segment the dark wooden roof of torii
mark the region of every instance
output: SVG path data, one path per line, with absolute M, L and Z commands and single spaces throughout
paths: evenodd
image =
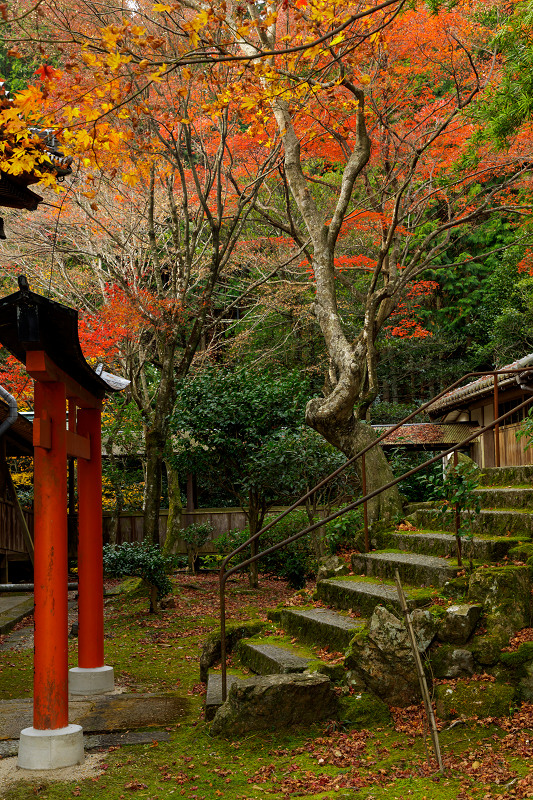
M 25 276 L 18 276 L 20 290 L 0 300 L 0 343 L 25 365 L 27 351 L 44 351 L 54 364 L 96 398 L 102 399 L 106 393 L 123 389 L 130 382 L 99 370 L 95 371 L 86 361 L 81 350 L 78 333 L 78 311 L 29 290 Z

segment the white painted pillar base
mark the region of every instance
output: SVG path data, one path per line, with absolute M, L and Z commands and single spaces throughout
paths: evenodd
M 101 666 L 103 667 L 87 668 L 76 667 L 69 670 L 69 693 L 73 695 L 94 695 L 103 694 L 114 690 L 114 669 L 110 666 Z
M 22 730 L 20 735 L 18 757 L 18 768 L 33 770 L 45 770 L 71 766 L 82 763 L 84 759 L 83 734 L 82 726 L 70 723 L 67 727 L 51 730 L 40 730 L 30 727 Z

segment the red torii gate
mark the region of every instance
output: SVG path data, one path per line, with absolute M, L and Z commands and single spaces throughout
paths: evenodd
M 24 729 L 20 735 L 18 765 L 28 769 L 48 769 L 72 765 L 83 760 L 83 734 L 80 726 L 68 724 L 69 683 L 71 694 L 99 694 L 114 689 L 113 667 L 104 665 L 101 470 L 101 406 L 106 392 L 123 389 L 129 381 L 91 369 L 83 356 L 78 337 L 78 312 L 30 291 L 25 276 L 19 276 L 20 291 L 0 300 L 0 341 L 25 367 L 34 381 L 34 562 L 35 622 L 33 727 Z M 68 671 L 68 606 L 67 457 L 78 458 L 78 561 L 79 593 L 78 667 Z

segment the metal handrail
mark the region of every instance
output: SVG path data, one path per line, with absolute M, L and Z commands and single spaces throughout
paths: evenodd
M 293 504 L 229 554 L 222 562 L 219 575 L 222 687 L 222 700 L 225 701 L 227 694 L 226 638 L 225 633 L 226 623 L 225 606 L 225 585 L 230 576 L 264 556 L 276 551 L 329 522 L 364 504 L 365 508 L 368 501 L 432 464 L 457 451 L 491 429 L 499 430 L 499 424 L 508 417 L 533 402 L 533 395 L 517 406 L 504 413 L 482 428 L 478 429 L 468 437 L 381 487 L 367 494 L 325 518 L 321 519 L 295 534 L 248 558 L 228 570 L 225 569 L 230 560 L 299 506 L 312 495 L 358 459 L 362 458 L 382 441 L 464 381 L 473 377 L 484 377 L 493 376 L 495 389 L 498 385 L 497 376 L 501 374 L 520 374 L 533 370 L 533 366 L 480 372 L 469 372 L 399 422 L 386 430 L 383 434 L 349 459 L 335 471 L 321 481 Z M 368 532 L 365 512 L 365 545 L 368 551 Z

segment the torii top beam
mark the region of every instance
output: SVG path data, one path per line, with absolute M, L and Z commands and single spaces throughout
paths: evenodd
M 78 333 L 78 311 L 29 290 L 26 276 L 18 276 L 20 291 L 0 299 L 0 343 L 25 365 L 29 374 L 37 380 L 45 381 L 58 380 L 65 383 L 67 394 L 79 407 L 99 407 L 106 393 L 119 391 L 127 386 L 129 381 L 99 370 L 95 371 L 86 361 L 81 350 Z

